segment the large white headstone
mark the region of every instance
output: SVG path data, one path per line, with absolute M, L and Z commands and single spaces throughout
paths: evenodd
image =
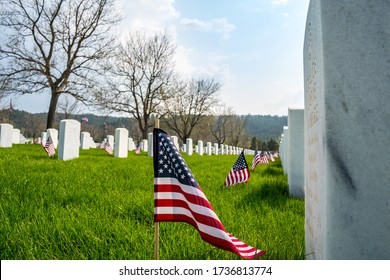
M 129 133 L 127 129 L 125 128 L 117 128 L 115 131 L 115 140 L 114 153 L 114 157 L 125 158 L 129 157 L 128 156 L 128 137 Z
M 0 124 L 0 147 L 4 148 L 8 148 L 12 147 L 13 133 L 13 126 L 10 124 Z
M 80 139 L 80 133 L 81 125 L 79 121 L 71 119 L 60 120 L 59 140 L 58 149 L 58 159 L 63 160 L 70 160 L 79 157 Z
M 389 146 L 390 132 L 389 128 L 390 50 L 389 32 L 390 28 L 390 1 L 369 1 L 311 0 L 306 25 L 304 48 L 305 114 L 305 200 L 306 205 L 305 222 L 305 247 L 307 259 L 385 259 L 390 260 L 390 167 Z
M 288 108 L 288 131 L 289 135 L 288 140 L 289 140 L 288 149 L 288 177 L 289 195 L 293 197 L 304 198 L 304 131 L 304 109 L 296 109 Z

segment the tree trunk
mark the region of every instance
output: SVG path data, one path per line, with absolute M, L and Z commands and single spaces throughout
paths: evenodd
M 54 128 L 55 115 L 58 101 L 60 94 L 56 93 L 52 93 L 50 102 L 48 114 L 47 119 L 47 124 L 46 128 L 48 129 L 50 128 Z

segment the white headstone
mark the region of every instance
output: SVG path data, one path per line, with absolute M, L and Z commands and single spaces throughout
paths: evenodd
M 153 133 L 149 133 L 148 136 L 148 156 L 153 156 Z
M 187 138 L 186 141 L 186 152 L 188 155 L 192 155 L 193 153 L 193 142 L 191 138 Z
M 288 177 L 289 195 L 293 197 L 304 198 L 304 131 L 304 109 L 294 109 L 288 108 L 288 134 L 289 132 L 288 157 L 289 162 L 288 165 Z
M 133 138 L 129 138 L 128 141 L 128 147 L 129 151 L 131 151 L 135 150 L 135 144 Z
M 201 140 L 199 140 L 198 143 L 197 147 L 198 145 L 198 153 L 199 155 L 203 155 L 204 148 L 203 145 L 203 141 Z
M 211 150 L 212 147 L 211 142 L 208 142 L 206 143 L 207 147 L 207 155 L 212 155 L 212 148 Z
M 176 147 L 179 152 L 180 149 L 179 142 L 178 141 L 178 137 L 176 136 L 171 136 L 171 138 Z
M 148 150 L 148 140 L 147 139 L 143 139 L 142 142 L 142 151 L 147 152 Z
M 114 153 L 114 157 L 125 158 L 129 157 L 128 156 L 128 137 L 129 133 L 127 129 L 125 128 L 117 128 L 115 131 L 115 140 Z
M 80 148 L 84 150 L 90 148 L 90 133 L 88 132 L 81 132 L 81 141 L 80 141 L 81 143 Z
M 12 147 L 13 139 L 13 126 L 10 124 L 0 124 L 0 147 L 4 148 L 8 148 Z
M 217 155 L 218 155 L 218 143 L 214 143 L 214 154 Z
M 42 132 L 41 135 L 41 142 L 42 146 L 45 146 L 47 141 L 48 136 L 47 132 Z
M 220 153 L 223 155 L 225 152 L 224 144 L 220 144 Z
M 111 148 L 114 149 L 114 147 L 115 137 L 112 135 L 107 135 L 107 136 L 106 138 Z
M 390 1 L 369 1 L 311 0 L 306 25 L 304 49 L 305 115 L 305 248 L 307 259 L 390 260 L 390 167 L 389 146 L 390 132 L 389 128 L 390 50 L 389 36 L 390 24 Z
M 58 146 L 58 130 L 54 128 L 50 128 L 48 129 L 47 130 L 48 135 L 50 135 L 53 142 L 53 144 L 56 150 Z
M 59 140 L 58 149 L 58 159 L 63 160 L 70 160 L 79 157 L 80 139 L 80 131 L 81 125 L 79 121 L 71 119 L 60 120 Z
M 283 154 L 282 152 L 283 156 L 282 161 L 283 170 L 285 174 L 288 174 L 288 165 L 289 161 L 288 156 L 289 156 L 288 151 L 288 146 L 289 142 L 288 135 L 289 137 L 288 130 L 288 126 L 284 126 L 283 129 Z
M 12 143 L 15 144 L 20 144 L 20 129 L 14 128 L 13 127 L 12 136 Z

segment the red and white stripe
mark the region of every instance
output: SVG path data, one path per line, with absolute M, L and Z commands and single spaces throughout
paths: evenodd
M 232 185 L 248 181 L 250 176 L 249 172 L 247 168 L 238 171 L 234 171 L 233 168 L 232 168 L 226 178 L 225 181 L 224 185 L 227 186 L 232 186 Z
M 200 186 L 196 187 L 191 186 L 180 183 L 176 178 L 154 178 L 154 200 L 155 204 L 154 211 L 154 216 L 155 222 L 187 222 L 196 228 L 199 232 L 203 240 L 219 248 L 233 252 L 243 258 L 251 259 L 263 255 L 266 251 L 259 250 L 244 243 L 227 232 L 201 189 Z

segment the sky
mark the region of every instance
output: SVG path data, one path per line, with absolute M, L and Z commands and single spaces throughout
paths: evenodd
M 175 62 L 176 70 L 185 77 L 205 79 L 213 79 L 222 85 L 219 95 L 221 101 L 238 115 L 288 115 L 288 108 L 304 108 L 303 65 L 303 43 L 309 0 L 131 0 L 117 0 L 117 8 L 122 12 L 123 20 L 118 28 L 124 37 L 129 31 L 138 30 L 152 35 L 162 31 L 168 32 L 177 48 Z M 13 97 L 12 101 L 15 108 L 35 113 L 48 111 L 49 103 L 49 95 Z

